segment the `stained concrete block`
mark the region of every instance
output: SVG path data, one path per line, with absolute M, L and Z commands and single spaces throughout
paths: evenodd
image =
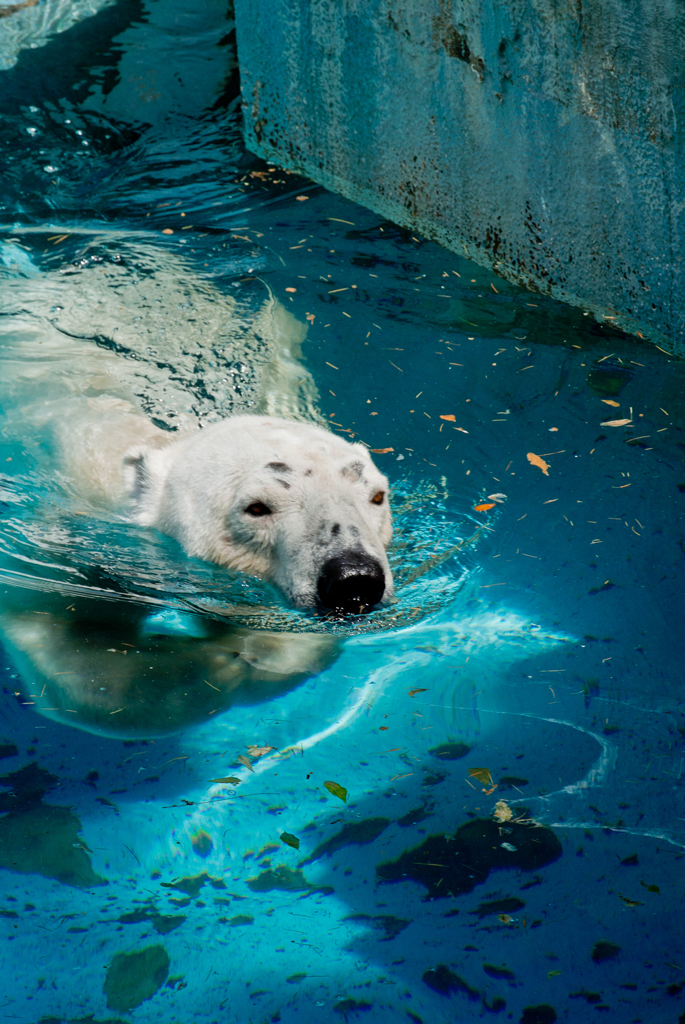
M 310 177 L 392 220 L 498 271 L 501 275 L 595 312 L 597 317 L 653 340 L 672 351 L 685 354 L 685 301 L 683 297 L 684 216 L 685 6 L 678 0 L 388 0 L 235 0 L 246 143 L 254 153 Z

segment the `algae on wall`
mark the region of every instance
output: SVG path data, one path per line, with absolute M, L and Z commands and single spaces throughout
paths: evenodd
M 682 275 L 685 163 L 682 158 L 685 63 L 685 6 L 669 0 L 413 0 L 345 0 L 235 0 L 246 141 L 251 151 L 311 178 L 515 280 L 593 311 L 599 319 L 650 338 L 676 352 L 685 352 L 685 304 Z

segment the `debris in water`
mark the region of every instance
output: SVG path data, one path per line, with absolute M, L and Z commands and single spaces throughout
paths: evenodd
M 115 955 L 108 969 L 103 989 L 109 1009 L 126 1012 L 132 1010 L 154 996 L 167 978 L 170 960 L 166 949 L 160 945 L 153 945 L 132 953 L 119 953 Z
M 213 846 L 213 842 L 209 833 L 200 828 L 197 832 L 191 835 L 191 844 L 195 853 L 203 858 L 209 855 Z
M 299 851 L 300 842 L 299 838 L 292 834 L 287 832 L 283 832 L 280 837 L 281 841 L 287 845 Z
M 397 860 L 377 865 L 377 876 L 381 881 L 396 882 L 408 879 L 418 882 L 427 888 L 427 899 L 471 892 L 478 884 L 484 883 L 492 869 L 517 868 L 529 871 L 535 870 L 557 859 L 562 853 L 561 844 L 551 828 L 540 826 L 530 820 L 512 820 L 507 827 L 511 829 L 509 837 L 517 849 L 512 853 L 501 848 L 500 826 L 493 819 L 474 819 L 461 826 L 453 836 L 432 835 L 419 846 L 405 851 Z M 528 812 L 522 811 L 521 818 L 525 818 Z
M 168 883 L 163 882 L 159 884 L 165 888 L 172 889 L 183 892 L 192 898 L 196 898 L 204 884 L 208 883 L 215 889 L 225 889 L 226 886 L 222 878 L 216 878 L 211 876 L 206 872 L 193 876 L 185 876 Z
M 315 848 L 308 858 L 300 862 L 300 867 L 311 863 L 325 855 L 330 855 L 342 848 L 349 845 L 365 845 L 375 840 L 391 822 L 386 817 L 377 817 L 347 824 L 333 836 Z
M 422 979 L 427 986 L 440 995 L 449 996 L 452 991 L 462 992 L 472 1000 L 480 999 L 480 992 L 474 989 L 462 978 L 453 972 L 444 964 L 440 964 L 436 967 L 428 970 L 423 974 Z
M 347 789 L 333 781 L 325 781 L 324 786 L 331 794 L 337 797 L 344 802 L 346 802 L 347 794 Z
M 539 456 L 534 453 L 530 452 L 526 454 L 528 461 L 533 465 L 541 469 L 544 475 L 549 476 L 549 465 Z
M 308 892 L 319 891 L 326 896 L 334 892 L 333 886 L 320 886 L 309 882 L 300 870 L 288 868 L 285 864 L 273 869 L 264 870 L 257 876 L 247 879 L 247 885 L 254 892 L 266 892 L 275 890 L 297 892 Z

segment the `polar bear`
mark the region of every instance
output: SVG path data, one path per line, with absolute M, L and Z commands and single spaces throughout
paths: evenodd
M 27 479 L 37 480 L 66 518 L 39 502 L 28 535 L 25 519 L 3 518 L 0 570 L 26 569 L 26 553 L 15 546 L 19 527 L 35 542 L 27 561 L 49 577 L 38 589 L 6 591 L 0 613 L 2 640 L 21 675 L 23 693 L 47 716 L 106 735 L 147 736 L 173 732 L 233 704 L 261 701 L 292 688 L 336 658 L 340 645 L 334 634 L 271 632 L 268 622 L 257 630 L 177 609 L 122 602 L 116 594 L 53 583 L 50 553 L 57 537 L 60 562 L 76 581 L 93 570 L 68 527 L 70 516 L 91 516 L 94 523 L 126 522 L 174 537 L 189 556 L 270 581 L 295 609 L 357 615 L 394 601 L 393 581 L 386 553 L 392 534 L 387 482 L 363 445 L 351 443 L 323 428 L 316 406 L 317 390 L 300 357 L 306 328 L 254 277 L 234 288 L 218 284 L 178 251 L 153 244 L 148 236 L 122 240 L 102 232 L 71 234 L 51 232 L 72 249 L 61 267 L 40 268 L 44 239 L 24 235 L 0 245 L 0 273 L 7 268 L 0 299 L 0 402 L 3 438 L 30 453 L 31 471 L 11 460 L 3 480 L 3 495 L 22 507 Z
M 188 554 L 273 581 L 296 609 L 317 607 L 359 615 L 393 599 L 393 583 L 386 553 L 392 534 L 387 478 L 377 470 L 366 448 L 330 434 L 318 426 L 262 416 L 235 416 L 169 445 L 164 432 L 125 452 L 122 463 L 126 492 L 130 496 L 132 517 L 140 525 L 152 526 L 178 539 Z
M 4 329 L 0 341 L 0 375 L 12 433 L 44 431 L 46 451 L 71 493 L 96 509 L 119 512 L 138 525 L 156 528 L 180 541 L 187 554 L 271 581 L 294 608 L 362 613 L 395 598 L 386 552 L 392 533 L 387 480 L 376 468 L 367 449 L 324 430 L 315 406 L 316 391 L 299 358 L 305 328 L 268 293 L 249 312 L 211 281 L 197 279 L 185 258 L 143 242 L 113 245 L 88 238 L 78 251 L 79 259 L 47 275 L 40 274 L 22 247 L 5 245 L 4 262 L 20 271 L 8 285 L 3 299 Z M 246 394 L 236 396 L 236 365 Z M 174 309 L 187 311 L 180 323 Z

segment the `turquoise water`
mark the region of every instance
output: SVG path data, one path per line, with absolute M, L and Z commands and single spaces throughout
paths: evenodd
M 302 358 L 318 389 L 318 414 L 344 436 L 367 443 L 392 484 L 397 528 L 391 555 L 400 600 L 394 608 L 342 625 L 294 612 L 269 587 L 187 559 L 172 542 L 83 503 L 54 470 L 44 433 L 17 411 L 35 389 L 30 372 L 5 375 L 0 487 L 0 624 L 4 644 L 1 743 L 0 896 L 3 1015 L 25 1022 L 418 1021 L 427 1024 L 490 1018 L 545 1024 L 554 1020 L 676 1021 L 685 1010 L 685 965 L 680 908 L 685 830 L 680 566 L 683 558 L 683 367 L 664 352 L 538 295 L 517 289 L 470 262 L 243 152 L 231 23 L 221 7 L 160 0 L 79 9 L 82 20 L 52 33 L 27 10 L 0 20 L 0 139 L 6 157 L 0 198 L 3 352 L 27 337 L 44 339 L 62 373 L 75 339 L 127 363 L 152 416 L 162 422 L 179 403 L 209 420 L 250 405 L 258 383 L 255 362 L 223 359 L 218 340 L 232 302 L 244 327 L 271 293 L 308 329 Z M 315 637 L 301 674 L 267 686 L 256 678 L 236 697 L 205 681 L 226 627 L 238 645 L 249 631 Z M 154 374 L 132 342 L 120 345 L 103 310 L 111 299 L 119 329 L 134 335 L 138 315 L 163 347 L 182 335 L 186 347 Z M 91 674 L 113 690 L 112 704 L 91 715 L 94 691 L 83 698 L 54 681 L 73 671 L 88 682 Z M 187 297 L 151 310 L 145 284 L 163 277 Z M 97 307 L 87 285 L 104 269 Z M 153 682 L 139 683 L 149 658 L 156 667 Z M 42 375 L 39 398 L 58 385 Z M 259 658 L 283 658 L 279 646 Z

